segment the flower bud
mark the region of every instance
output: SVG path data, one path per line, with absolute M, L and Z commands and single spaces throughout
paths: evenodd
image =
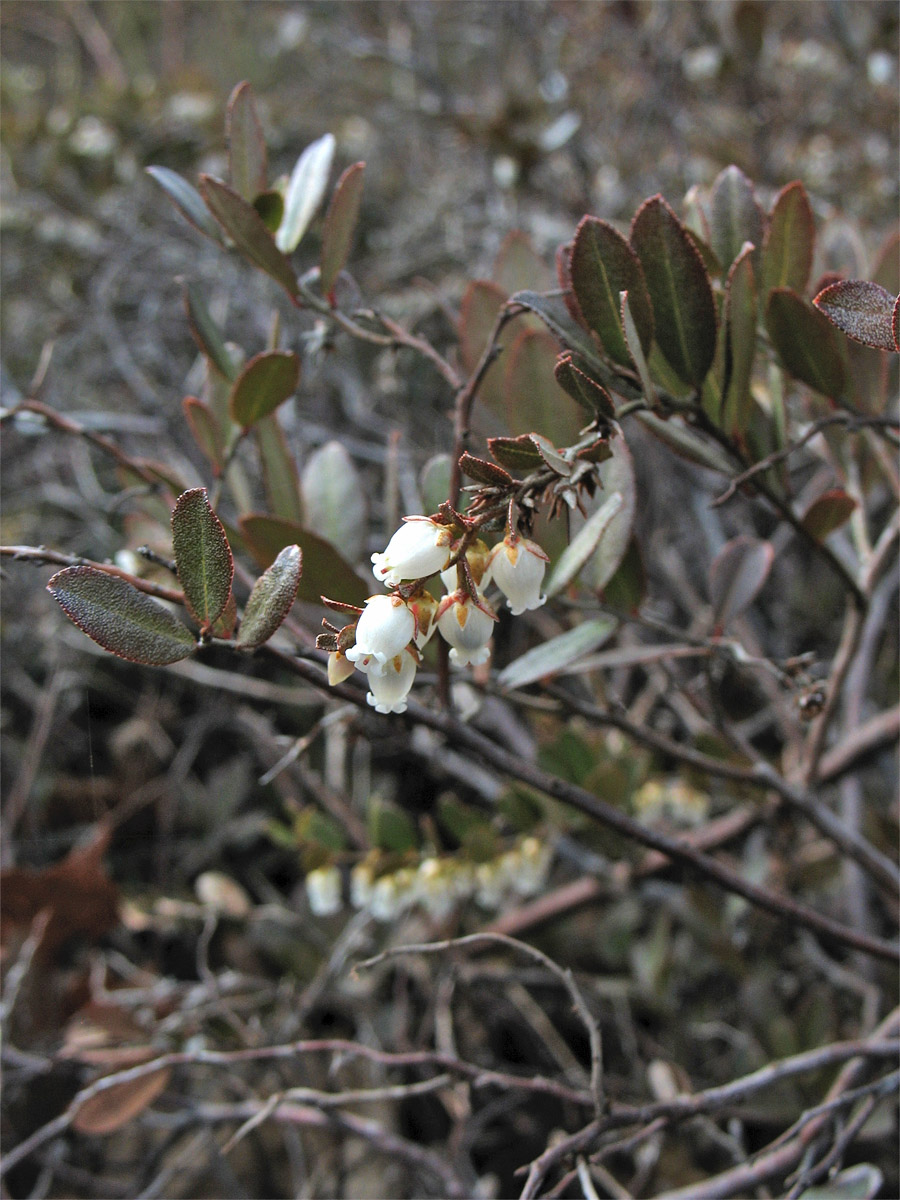
M 545 603 L 546 597 L 539 594 L 549 556 L 536 543 L 514 533 L 509 533 L 503 541 L 494 547 L 489 566 L 490 576 L 507 598 L 507 603 L 513 615 L 519 615 L 525 611 L 536 609 Z
M 493 632 L 494 618 L 476 604 L 466 592 L 457 591 L 445 597 L 440 606 L 437 624 L 440 633 L 451 646 L 450 661 L 461 667 L 467 664 L 479 665 L 489 658 L 488 644 Z
M 400 596 L 393 595 L 378 595 L 369 598 L 356 626 L 355 645 L 346 651 L 348 661 L 359 664 L 361 659 L 370 656 L 377 662 L 383 664 L 400 653 L 414 637 L 416 630 L 416 618 Z
M 307 874 L 305 882 L 306 893 L 312 913 L 317 916 L 330 916 L 339 912 L 342 906 L 342 888 L 340 872 L 336 866 L 331 865 L 314 869 Z
M 450 529 L 423 516 L 406 517 L 404 523 L 393 535 L 383 553 L 372 555 L 373 573 L 378 581 L 394 586 L 405 580 L 424 578 L 444 568 L 451 555 L 452 534 Z
M 406 711 L 407 705 L 406 699 L 414 681 L 417 665 L 417 658 L 408 650 L 404 650 L 381 665 L 373 659 L 367 661 L 367 675 L 370 689 L 367 695 L 367 702 L 381 713 L 402 713 Z
M 327 663 L 327 673 L 329 685 L 333 686 L 347 679 L 354 672 L 354 663 L 348 659 L 346 655 L 338 650 L 329 653 Z

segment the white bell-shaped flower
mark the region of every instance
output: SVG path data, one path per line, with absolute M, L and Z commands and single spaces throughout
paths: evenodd
M 537 608 L 545 603 L 546 597 L 540 595 L 540 590 L 549 557 L 536 543 L 511 532 L 503 541 L 494 547 L 489 567 L 490 576 L 507 598 L 508 605 L 514 616 Z
M 340 911 L 342 907 L 342 884 L 340 872 L 336 866 L 331 865 L 313 869 L 306 875 L 305 885 L 307 896 L 312 913 L 317 916 L 330 916 Z
M 360 665 L 363 658 L 372 657 L 377 662 L 383 664 L 400 653 L 413 638 L 416 632 L 416 617 L 400 596 L 392 595 L 378 595 L 369 598 L 356 626 L 355 645 L 346 651 L 346 656 L 349 661 Z
M 377 580 L 391 586 L 395 586 L 404 580 L 424 578 L 445 568 L 451 555 L 452 534 L 450 529 L 423 516 L 406 517 L 404 524 L 395 532 L 383 554 L 372 554 L 373 574 Z
M 437 623 L 439 632 L 451 646 L 450 659 L 455 665 L 462 666 L 469 664 L 480 665 L 489 658 L 488 644 L 493 632 L 494 618 L 477 605 L 466 592 L 457 591 L 444 598 L 441 604 Z
M 367 661 L 365 666 L 370 690 L 367 694 L 367 702 L 381 713 L 402 713 L 406 711 L 408 694 L 412 686 L 418 664 L 415 655 L 408 650 L 404 650 L 381 665 L 373 658 Z

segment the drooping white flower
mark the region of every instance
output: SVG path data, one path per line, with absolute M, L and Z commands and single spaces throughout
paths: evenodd
M 380 713 L 404 713 L 407 707 L 407 697 L 413 683 L 417 667 L 417 660 L 414 654 L 406 649 L 384 663 L 379 663 L 373 658 L 362 660 L 357 665 L 365 665 L 370 690 L 367 694 L 367 702 Z
M 312 913 L 317 916 L 329 916 L 338 913 L 342 906 L 342 888 L 340 872 L 336 866 L 332 865 L 314 869 L 307 874 L 305 881 L 305 888 Z
M 450 659 L 455 665 L 463 666 L 468 664 L 479 665 L 485 662 L 489 656 L 488 644 L 493 632 L 494 618 L 477 606 L 469 595 L 462 591 L 455 591 L 444 598 L 438 611 L 438 630 L 451 647 Z M 480 599 L 481 604 L 487 603 Z
M 349 661 L 359 664 L 362 659 L 371 656 L 377 662 L 383 664 L 400 653 L 413 638 L 416 631 L 416 617 L 400 596 L 393 595 L 378 595 L 369 598 L 356 626 L 356 644 L 345 652 Z
M 404 524 L 395 532 L 383 554 L 372 554 L 373 574 L 378 581 L 394 586 L 405 580 L 424 578 L 445 568 L 451 555 L 450 547 L 452 538 L 451 530 L 423 516 L 406 517 Z
M 493 548 L 489 569 L 491 577 L 507 598 L 508 605 L 514 616 L 537 608 L 545 603 L 546 597 L 540 595 L 540 589 L 549 557 L 536 543 L 511 532 Z

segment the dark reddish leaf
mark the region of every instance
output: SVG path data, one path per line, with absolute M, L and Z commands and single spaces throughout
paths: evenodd
M 365 163 L 357 162 L 343 172 L 334 191 L 324 223 L 320 261 L 320 284 L 323 295 L 329 298 L 337 276 L 346 264 L 356 227 L 362 197 Z
M 894 342 L 894 349 L 900 353 L 900 296 L 899 296 L 893 307 L 892 314 L 892 334 Z
M 713 362 L 716 346 L 716 311 L 709 277 L 691 237 L 662 197 L 657 195 L 644 203 L 636 214 L 631 227 L 631 242 L 642 264 L 653 308 L 656 340 L 664 356 L 683 381 L 699 387 Z
M 73 1128 L 81 1133 L 98 1136 L 112 1133 L 122 1128 L 150 1106 L 165 1088 L 171 1075 L 171 1067 L 162 1067 L 157 1070 L 120 1083 L 116 1083 L 89 1097 L 76 1109 L 71 1122 Z M 149 1061 L 157 1052 L 149 1047 L 145 1055 Z
M 196 488 L 185 492 L 177 499 L 171 520 L 174 552 L 178 575 L 189 611 L 203 630 L 207 630 L 224 611 L 231 591 L 234 563 L 225 530 L 208 503 L 206 488 Z
M 224 242 L 220 229 L 204 202 L 203 198 L 197 190 L 174 171 L 161 166 L 148 166 L 145 172 L 159 185 L 189 223 L 221 246 Z
M 756 196 L 752 183 L 737 166 L 731 165 L 723 170 L 714 182 L 711 198 L 711 240 L 712 248 L 723 268 L 727 270 L 740 254 L 745 242 L 751 242 L 757 252 L 754 258 L 758 259 L 763 242 L 765 226 L 765 216 Z
M 467 452 L 460 457 L 460 469 L 469 477 L 489 486 L 507 488 L 512 482 L 512 478 L 506 470 L 486 460 L 473 456 Z
M 615 409 L 611 398 L 605 388 L 576 366 L 570 353 L 565 353 L 558 358 L 554 370 L 556 381 L 572 398 L 593 415 L 599 415 L 611 418 L 615 416 Z
M 504 239 L 497 253 L 491 278 L 509 295 L 523 288 L 540 288 L 552 286 L 552 272 L 535 249 L 528 234 L 520 230 L 512 230 Z
M 815 231 L 812 210 L 803 184 L 796 180 L 782 189 L 774 203 L 763 245 L 761 286 L 764 299 L 773 288 L 788 287 L 799 293 L 803 292 L 808 282 L 813 260 Z
M 303 572 L 297 595 L 299 599 L 319 604 L 322 594 L 332 593 L 351 604 L 362 605 L 374 589 L 373 584 L 364 581 L 329 542 L 315 533 L 294 522 L 261 514 L 250 514 L 240 518 L 238 523 L 249 551 L 263 569 L 267 569 L 286 546 L 297 544 L 303 549 Z
M 858 502 L 842 489 L 831 489 L 820 496 L 810 504 L 802 518 L 802 526 L 819 541 L 823 541 L 831 533 L 842 526 L 850 517 Z
M 546 331 L 541 329 L 524 329 L 518 334 L 506 353 L 503 378 L 503 391 L 509 427 L 514 433 L 536 429 L 542 430 L 556 444 L 565 445 L 576 438 L 583 419 L 557 381 L 555 374 L 558 344 Z
M 196 443 L 210 463 L 215 477 L 220 474 L 224 456 L 224 443 L 220 426 L 215 416 L 206 404 L 195 397 L 189 396 L 183 399 L 182 404 L 184 415 Z
M 586 216 L 579 223 L 574 240 L 570 265 L 573 289 L 580 309 L 586 322 L 597 334 L 607 355 L 619 364 L 631 366 L 631 358 L 622 328 L 620 293 L 628 291 L 632 312 L 643 352 L 648 354 L 653 335 L 654 317 L 647 285 L 639 258 L 626 239 L 608 223 L 597 218 Z
M 237 373 L 236 368 L 219 329 L 211 317 L 199 288 L 195 284 L 185 283 L 184 288 L 184 302 L 190 331 L 199 348 L 208 360 L 224 378 L 230 381 L 234 379 Z
M 770 542 L 742 535 L 733 539 L 726 544 L 711 564 L 709 578 L 709 592 L 713 610 L 715 629 L 719 632 L 725 629 L 731 620 L 747 609 L 764 585 L 769 574 L 774 557 L 774 550 Z
M 525 433 L 515 438 L 499 437 L 488 438 L 488 449 L 497 462 L 512 470 L 522 472 L 530 472 L 542 465 L 543 461 L 540 454 L 530 436 Z
M 509 305 L 521 305 L 537 315 L 555 337 L 561 341 L 563 345 L 579 354 L 592 369 L 603 371 L 604 365 L 588 333 L 571 316 L 563 296 L 553 293 L 541 293 L 530 291 L 520 291 L 509 298 Z
M 226 116 L 226 138 L 229 150 L 230 185 L 245 199 L 252 202 L 257 194 L 266 189 L 267 171 L 267 157 L 264 136 L 258 117 L 250 84 L 245 81 L 234 87 L 228 102 Z
M 195 639 L 186 627 L 164 607 L 123 579 L 89 566 L 63 568 L 49 580 L 47 587 L 70 619 L 86 634 L 105 649 L 123 659 L 148 665 L 166 665 L 188 657 L 195 649 Z
M 269 639 L 281 625 L 294 603 L 302 574 L 302 553 L 299 546 L 295 544 L 283 548 L 273 563 L 256 581 L 246 604 L 236 645 L 245 648 L 255 648 Z
M 253 431 L 259 449 L 264 489 L 269 509 L 273 515 L 302 523 L 303 514 L 298 473 L 295 459 L 288 446 L 277 414 L 273 413 L 254 422 Z
M 748 244 L 734 261 L 728 275 L 725 302 L 727 380 L 721 425 L 732 435 L 745 433 L 753 400 L 750 388 L 756 346 L 758 309 L 752 249 Z
M 584 325 L 584 318 L 574 294 L 572 286 L 571 265 L 571 256 L 574 243 L 570 242 L 558 247 L 556 254 L 557 277 L 559 285 L 563 292 L 563 298 L 571 318 L 579 325 Z
M 214 177 L 202 175 L 200 179 L 202 194 L 209 210 L 232 240 L 239 251 L 250 261 L 277 281 L 295 301 L 298 295 L 297 279 L 289 260 L 276 246 L 273 238 L 259 214 L 242 196 Z
M 824 314 L 790 288 L 775 288 L 770 292 L 765 312 L 765 323 L 771 339 L 784 365 L 791 374 L 824 395 L 834 399 L 842 398 L 846 389 L 846 372 L 836 329 Z
M 296 391 L 299 382 L 300 366 L 299 356 L 292 352 L 272 350 L 261 352 L 247 362 L 234 383 L 230 396 L 229 405 L 232 418 L 245 429 L 252 427 L 255 423 L 273 412 Z
M 872 348 L 890 351 L 896 350 L 893 328 L 893 311 L 899 299 L 875 283 L 858 280 L 849 280 L 833 284 L 823 290 L 814 298 L 813 303 L 828 319 L 850 338 Z

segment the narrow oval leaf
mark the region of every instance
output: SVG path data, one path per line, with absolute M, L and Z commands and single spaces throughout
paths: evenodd
M 602 489 L 590 504 L 597 505 L 603 497 L 618 494 L 622 497 L 621 505 L 603 531 L 592 556 L 581 575 L 581 582 L 597 591 L 602 591 L 617 570 L 626 552 L 632 536 L 636 505 L 636 487 L 634 467 L 631 454 L 623 436 L 612 438 L 609 444 L 610 455 L 597 471 Z M 592 510 L 588 507 L 589 519 Z
M 630 613 L 637 613 L 644 599 L 647 589 L 647 576 L 642 554 L 636 537 L 632 534 L 624 555 L 616 570 L 601 590 L 602 599 L 608 606 Z
M 50 578 L 47 587 L 69 618 L 86 634 L 105 649 L 123 659 L 147 665 L 164 665 L 185 659 L 195 650 L 195 639 L 188 629 L 168 610 L 121 578 L 88 566 L 65 568 Z
M 264 489 L 269 509 L 273 515 L 302 523 L 303 517 L 298 470 L 294 457 L 290 451 L 276 412 L 253 423 L 253 431 L 259 449 L 263 478 Z
M 228 102 L 226 116 L 226 138 L 229 150 L 230 182 L 235 191 L 250 202 L 266 188 L 267 174 L 267 156 L 263 131 L 258 118 L 250 84 L 245 81 L 234 87 Z
M 196 443 L 209 462 L 216 477 L 220 474 L 224 459 L 224 441 L 219 423 L 208 406 L 194 396 L 188 396 L 183 399 L 182 404 L 184 415 Z
M 648 412 L 636 412 L 635 417 L 661 441 L 681 457 L 698 465 L 726 474 L 731 474 L 735 467 L 720 448 L 713 444 L 705 441 L 691 430 L 677 417 L 665 419 Z
M 845 524 L 857 506 L 857 501 L 841 489 L 831 489 L 820 496 L 810 504 L 803 516 L 801 523 L 803 528 L 821 542 L 831 533 Z
M 813 214 L 805 188 L 801 182 L 795 181 L 783 188 L 776 197 L 763 244 L 761 290 L 765 298 L 773 288 L 788 287 L 799 293 L 803 292 L 808 282 L 813 260 L 815 231 Z
M 365 162 L 356 162 L 343 172 L 334 191 L 324 223 L 320 261 L 320 285 L 323 295 L 332 300 L 332 290 L 339 273 L 345 266 L 351 247 L 357 223 L 362 196 Z
M 420 472 L 419 485 L 423 503 L 422 512 L 426 514 L 436 513 L 442 503 L 449 497 L 452 474 L 452 460 L 449 454 L 443 453 L 432 456 L 425 464 Z
M 276 247 L 287 255 L 295 250 L 324 198 L 333 159 L 336 143 L 333 135 L 329 133 L 310 144 L 300 156 L 293 170 L 285 196 L 284 216 L 275 237 Z
M 300 484 L 305 524 L 338 548 L 346 560 L 356 561 L 361 558 L 365 543 L 367 523 L 367 504 L 365 490 L 358 471 L 348 451 L 339 441 L 332 440 L 317 449 L 308 459 L 301 474 Z
M 709 593 L 713 608 L 714 624 L 717 632 L 721 632 L 731 620 L 747 609 L 763 586 L 769 574 L 774 557 L 774 550 L 770 542 L 742 535 L 729 541 L 711 563 L 709 578 Z
M 758 258 L 763 242 L 765 227 L 765 216 L 756 196 L 752 183 L 737 166 L 731 165 L 720 172 L 713 185 L 711 200 L 711 244 L 714 252 L 725 270 L 729 269 L 741 252 L 745 242 L 751 242 Z
M 506 294 L 500 286 L 488 280 L 473 280 L 468 285 L 461 301 L 458 331 L 461 357 L 467 372 L 473 372 L 479 363 L 501 309 L 506 301 Z M 494 361 L 483 375 L 478 395 L 480 400 L 495 418 L 504 420 L 502 390 L 503 365 L 501 361 Z M 514 321 L 511 329 L 508 324 L 498 340 L 501 346 L 508 343 L 516 331 Z
M 548 597 L 555 595 L 569 584 L 578 574 L 594 553 L 604 533 L 617 513 L 621 510 L 624 502 L 621 492 L 615 492 L 608 496 L 601 506 L 588 520 L 560 557 L 545 588 L 545 592 Z
M 543 329 L 524 329 L 515 338 L 505 355 L 503 390 L 509 428 L 515 433 L 541 429 L 556 445 L 566 445 L 576 440 L 583 419 L 556 380 L 555 371 L 558 348 L 556 341 Z
M 529 235 L 521 230 L 513 230 L 505 236 L 497 253 L 492 273 L 492 279 L 508 296 L 523 288 L 534 288 L 551 287 L 553 283 L 553 273 L 536 250 Z
M 555 258 L 557 276 L 557 280 L 562 291 L 565 304 L 570 316 L 576 324 L 584 325 L 584 318 L 572 287 L 571 266 L 571 257 L 574 241 L 558 246 Z
M 160 166 L 150 166 L 145 169 L 147 174 L 159 185 L 189 223 L 220 245 L 224 244 L 220 228 L 211 215 L 200 193 L 190 184 L 174 171 Z
M 183 290 L 184 303 L 190 331 L 201 352 L 205 355 L 209 363 L 226 379 L 230 381 L 234 379 L 237 372 L 220 330 L 211 317 L 202 294 L 196 284 L 186 283 Z
M 269 232 L 274 236 L 282 221 L 284 213 L 284 197 L 280 192 L 274 189 L 268 189 L 255 195 L 252 201 L 252 206 Z
M 572 285 L 579 307 L 586 322 L 597 334 L 607 355 L 620 364 L 630 366 L 631 360 L 620 317 L 620 292 L 627 291 L 641 347 L 645 354 L 649 352 L 654 326 L 653 310 L 640 260 L 628 242 L 613 226 L 595 217 L 585 216 L 577 226 L 570 263 Z
M 658 399 L 656 391 L 631 308 L 629 292 L 623 291 L 620 298 L 622 327 L 624 332 L 625 342 L 641 383 L 645 399 L 651 407 L 657 407 Z
M 558 357 L 554 370 L 556 381 L 571 397 L 592 415 L 613 418 L 615 414 L 614 404 L 608 392 L 598 383 L 575 365 L 572 355 L 568 352 Z
M 513 689 L 523 687 L 540 679 L 562 673 L 604 644 L 616 629 L 617 621 L 610 615 L 580 622 L 576 627 L 533 648 L 507 666 L 497 677 L 497 682 L 502 689 Z
M 87 1098 L 76 1110 L 71 1121 L 72 1127 L 80 1133 L 97 1136 L 115 1132 L 130 1122 L 148 1107 L 161 1093 L 167 1085 L 171 1075 L 171 1067 L 162 1067 L 157 1071 L 115 1084 Z
M 765 322 L 770 337 L 783 364 L 792 375 L 824 395 L 833 399 L 840 399 L 846 391 L 846 373 L 836 330 L 830 321 L 808 301 L 789 288 L 775 288 L 770 292 L 765 312 Z
M 565 477 L 571 476 L 572 471 L 572 463 L 563 456 L 549 440 L 540 434 L 533 432 L 528 436 L 538 451 L 544 464 L 559 475 Z
M 286 547 L 280 552 L 274 562 L 256 581 L 246 604 L 236 644 L 244 648 L 255 648 L 269 639 L 281 625 L 294 603 L 302 574 L 302 553 L 299 546 L 295 544 Z
M 507 488 L 513 483 L 512 478 L 506 470 L 488 461 L 464 452 L 459 461 L 462 472 L 470 478 L 488 486 Z
M 247 362 L 236 379 L 230 395 L 229 404 L 232 419 L 246 430 L 274 411 L 296 391 L 299 382 L 300 366 L 299 356 L 292 352 L 274 350 L 261 352 Z
M 237 621 L 237 607 L 233 591 L 230 594 L 224 610 L 212 625 L 210 631 L 212 636 L 225 640 L 231 640 Z
M 303 573 L 297 592 L 298 599 L 318 604 L 323 593 L 337 595 L 350 604 L 361 606 L 372 592 L 372 583 L 365 581 L 330 543 L 316 533 L 296 523 L 262 514 L 249 514 L 240 518 L 238 523 L 248 549 L 261 568 L 267 569 L 285 546 L 299 544 L 303 546 Z
M 592 369 L 600 373 L 600 378 L 610 375 L 588 334 L 571 316 L 563 296 L 556 293 L 541 293 L 530 291 L 519 291 L 509 298 L 508 305 L 519 305 L 536 314 L 553 334 L 567 347 L 580 355 Z
M 263 220 L 251 205 L 241 196 L 219 180 L 207 175 L 200 175 L 201 189 L 207 207 L 244 256 L 285 288 L 292 300 L 296 300 L 298 293 L 297 279 L 289 260 L 277 247 Z
M 893 314 L 898 298 L 876 283 L 858 280 L 849 280 L 833 284 L 819 292 L 812 302 L 828 319 L 850 338 L 867 346 L 891 352 L 896 350 L 893 327 Z
M 655 324 L 655 338 L 666 359 L 684 382 L 699 387 L 713 362 L 716 346 L 716 310 L 709 276 L 691 237 L 662 197 L 658 195 L 646 201 L 635 215 L 631 229 L 631 242 L 641 262 L 652 304 Z
M 734 261 L 728 275 L 725 300 L 726 374 L 727 379 L 722 416 L 722 427 L 732 435 L 744 435 L 748 426 L 753 399 L 750 389 L 756 346 L 758 309 L 753 262 L 753 247 L 747 244 Z
M 209 505 L 206 489 L 201 487 L 189 490 L 178 497 L 171 519 L 174 552 L 178 575 L 189 611 L 202 629 L 207 630 L 224 611 L 230 594 L 234 568 L 233 558 L 223 526 Z
M 529 472 L 541 466 L 543 462 L 541 455 L 531 437 L 526 434 L 514 438 L 500 437 L 488 438 L 488 449 L 497 462 L 508 469 L 520 472 Z

